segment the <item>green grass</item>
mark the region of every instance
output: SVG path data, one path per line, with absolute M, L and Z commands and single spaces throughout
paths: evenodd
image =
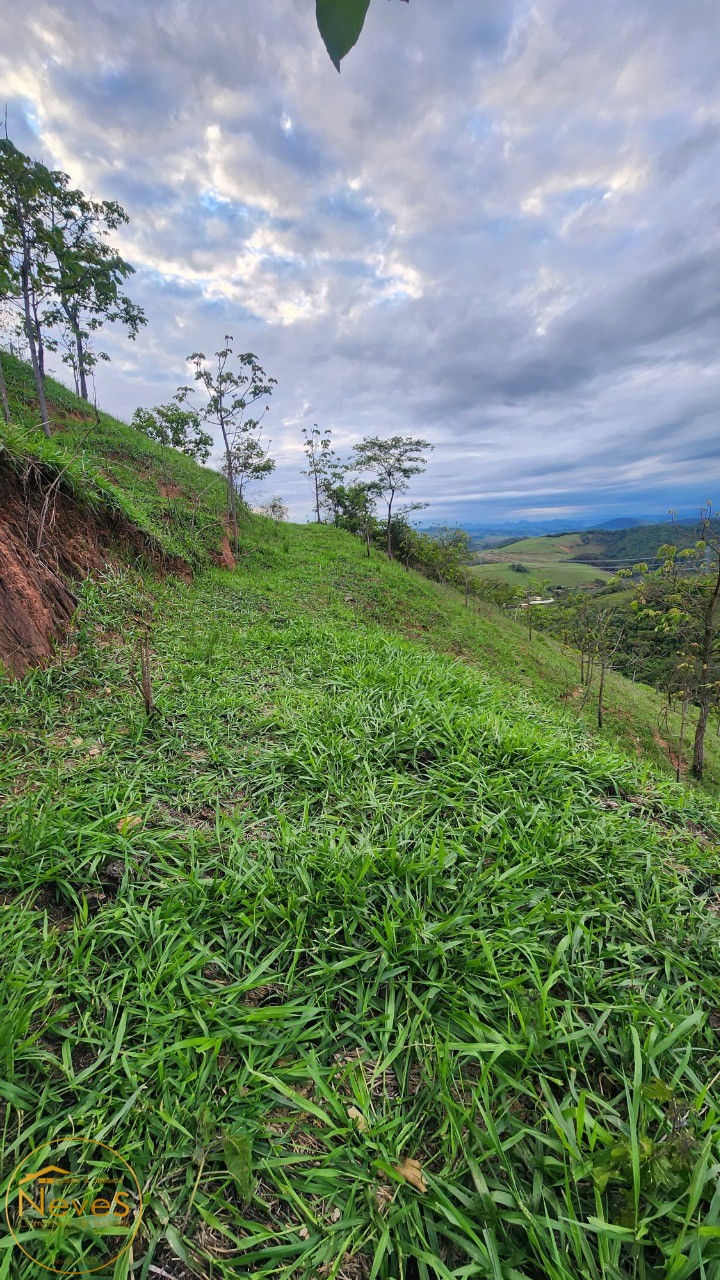
M 590 543 L 586 534 L 570 533 L 566 534 L 522 539 L 493 551 L 489 549 L 482 552 L 483 563 L 475 567 L 474 571 L 477 576 L 483 578 L 495 578 L 511 585 L 527 588 L 529 575 L 510 568 L 511 564 L 519 562 L 527 566 L 530 576 L 536 579 L 547 579 L 552 587 L 574 587 L 610 578 L 610 574 L 599 568 L 574 561 L 573 557 L 602 550 L 600 544 Z
M 525 589 L 533 579 L 539 580 L 546 579 L 552 586 L 573 587 L 611 578 L 609 574 L 603 570 L 586 565 L 569 561 L 546 561 L 530 559 L 519 561 L 527 566 L 529 573 L 518 572 L 510 568 L 510 563 L 517 563 L 518 557 L 513 557 L 512 561 L 501 559 L 498 552 L 498 558 L 490 564 L 481 564 L 473 567 L 473 574 L 480 578 L 496 579 Z
M 0 355 L 7 385 L 13 421 L 11 428 L 0 425 L 0 459 L 22 468 L 31 460 L 53 473 L 63 471 L 63 487 L 92 507 L 104 507 L 121 515 L 145 533 L 153 547 L 171 557 L 179 557 L 195 567 L 205 563 L 222 541 L 225 488 L 221 476 L 173 450 L 164 449 L 137 430 L 102 412 L 97 417 L 93 408 L 51 377 L 47 379 L 47 392 L 54 433 L 48 441 L 39 429 L 31 370 L 26 364 L 3 351 Z
M 601 541 L 588 541 L 593 536 L 579 532 L 566 534 L 541 536 L 522 539 L 502 547 L 497 553 L 510 560 L 524 559 L 537 560 L 547 563 L 561 561 L 583 553 L 602 551 Z
M 110 1143 L 132 1164 L 144 1189 L 146 1212 L 136 1243 L 112 1270 L 115 1280 L 204 1277 L 551 1280 L 714 1280 L 720 1267 L 719 1139 L 720 1007 L 717 745 L 711 744 L 709 792 L 663 778 L 653 728 L 660 701 L 651 691 L 611 677 L 606 736 L 594 736 L 573 694 L 577 663 L 562 647 L 487 605 L 466 609 L 457 593 L 407 573 L 334 528 L 281 526 L 247 517 L 238 571 L 200 570 L 192 584 L 116 569 L 84 585 L 74 632 L 51 665 L 15 682 L 0 677 L 0 908 L 1 1190 L 21 1157 L 48 1139 L 73 1133 Z M 137 685 L 137 638 L 148 630 L 157 716 L 146 718 Z M 39 1274 L 6 1238 L 0 1241 L 0 1280 Z M 147 476 L 121 487 L 120 494 L 157 520 Z M 74 1241 L 45 1238 L 43 1261 L 67 1264 Z M 408 1159 L 422 1166 L 420 1190 L 397 1172 Z M 98 440 L 86 465 L 106 470 Z
M 54 666 L 2 687 L 5 929 L 2 940 L 5 1171 L 32 1145 L 68 1130 L 100 1137 L 123 1152 L 146 1186 L 147 1216 L 133 1254 L 133 1275 L 174 1269 L 176 1254 L 201 1274 L 217 1276 L 638 1277 L 712 1275 L 720 1259 L 716 1167 L 719 974 L 715 848 L 698 844 L 692 832 L 719 824 L 710 802 L 653 777 L 608 746 L 594 745 L 582 725 L 472 666 L 392 633 L 382 621 L 394 594 L 401 619 L 417 579 L 362 553 L 354 540 L 326 529 L 278 529 L 259 521 L 240 573 L 205 572 L 194 584 L 146 582 L 120 573 L 86 586 L 77 632 Z M 128 674 L 134 645 L 127 619 L 150 617 L 158 717 L 148 722 Z M 421 582 L 418 627 L 428 626 L 434 594 L 438 645 L 473 620 Z M 395 1172 L 406 1157 L 420 1161 L 427 1190 L 421 1194 Z M 15 1257 L 18 1277 L 37 1273 Z

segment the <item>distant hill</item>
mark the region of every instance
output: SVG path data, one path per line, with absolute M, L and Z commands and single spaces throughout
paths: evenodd
M 476 572 L 481 577 L 498 579 L 516 586 L 525 584 L 521 574 L 529 572 L 538 579 L 549 581 L 553 587 L 571 587 L 597 584 L 602 577 L 641 562 L 658 564 L 658 551 L 663 544 L 673 543 L 681 547 L 692 546 L 699 536 L 699 523 L 693 519 L 674 524 L 670 522 L 638 525 L 630 528 L 611 529 L 607 527 L 559 534 L 553 533 L 520 539 L 505 539 L 478 550 Z M 715 525 L 720 533 L 720 520 Z
M 476 550 L 504 545 L 531 538 L 573 535 L 578 532 L 615 532 L 649 527 L 654 528 L 668 524 L 666 515 L 621 516 L 593 523 L 581 520 L 571 523 L 567 520 L 554 519 L 534 521 L 525 520 L 488 522 L 468 521 L 420 521 L 417 526 L 430 533 L 449 524 L 457 524 L 467 532 Z M 697 515 L 677 516 L 677 525 L 696 526 Z
M 641 518 L 631 517 L 619 517 L 601 523 L 597 526 L 598 530 L 622 530 L 640 527 L 648 523 L 648 522 Z
M 656 560 L 660 546 L 669 543 L 684 547 L 692 546 L 699 536 L 699 523 L 695 520 L 680 520 L 677 527 L 669 522 L 617 530 L 602 529 L 582 532 L 579 536 L 580 546 L 575 549 L 572 559 L 581 563 L 612 571 L 643 561 L 652 563 Z M 720 533 L 720 521 L 715 521 L 714 526 Z

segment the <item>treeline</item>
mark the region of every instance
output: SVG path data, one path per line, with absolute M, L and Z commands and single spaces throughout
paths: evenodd
M 411 524 L 410 515 L 427 507 L 425 503 L 413 502 L 398 504 L 408 493 L 412 479 L 423 472 L 427 464 L 425 455 L 435 447 L 425 439 L 397 435 L 389 437 L 368 436 L 353 447 L 348 458 L 342 459 L 332 447 L 332 432 L 315 426 L 302 429 L 307 464 L 303 474 L 310 479 L 316 522 L 329 522 L 362 538 L 369 556 L 372 546 L 383 548 L 389 559 L 400 559 L 407 569 L 414 568 L 436 581 L 463 587 L 466 598 L 475 587 L 471 564 L 471 537 L 460 527 L 440 526 L 427 533 Z
M 618 570 L 614 579 L 599 593 L 572 592 L 548 609 L 536 611 L 536 623 L 579 652 L 579 682 L 583 700 L 596 699 L 598 726 L 603 724 L 606 675 L 612 670 L 652 685 L 665 695 L 667 710 L 678 711 L 680 728 L 677 738 L 668 748 L 679 780 L 682 774 L 686 747 L 692 736 L 692 775 L 701 780 L 704 771 L 705 741 L 712 712 L 720 713 L 720 538 L 717 521 L 709 507 L 702 509 L 696 528 L 675 527 L 676 541 L 656 547 L 654 562 L 643 562 Z M 664 717 L 663 732 L 670 734 L 668 716 Z
M 51 422 L 45 390 L 45 353 L 60 351 L 64 362 L 72 368 L 77 394 L 89 400 L 89 382 L 97 362 L 110 358 L 97 344 L 98 334 L 108 324 L 120 324 L 132 340 L 147 321 L 143 311 L 122 289 L 134 269 L 110 243 L 108 236 L 129 221 L 123 209 L 116 201 L 95 201 L 71 185 L 69 176 L 25 155 L 7 137 L 0 140 L 0 322 L 5 332 L 20 338 L 29 355 L 35 381 L 42 430 L 51 436 Z M 5 421 L 9 421 L 8 397 L 0 369 L 0 400 Z
M 663 544 L 672 543 L 680 549 L 691 547 L 698 538 L 698 520 L 669 522 L 615 531 L 604 530 L 584 531 L 579 536 L 588 549 L 577 552 L 573 560 L 613 572 L 620 567 L 630 567 L 639 562 L 646 562 L 656 568 L 660 562 L 658 551 Z M 713 520 L 714 532 L 720 532 L 720 522 Z

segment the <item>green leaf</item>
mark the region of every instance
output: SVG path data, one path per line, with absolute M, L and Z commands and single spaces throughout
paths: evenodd
M 342 59 L 357 42 L 363 27 L 370 0 L 316 0 L 316 16 L 319 29 L 331 59 L 339 72 Z
M 248 1135 L 227 1135 L 223 1140 L 223 1150 L 226 1166 L 236 1183 L 244 1201 L 251 1200 L 253 1183 L 252 1170 L 252 1151 L 253 1145 L 252 1138 Z

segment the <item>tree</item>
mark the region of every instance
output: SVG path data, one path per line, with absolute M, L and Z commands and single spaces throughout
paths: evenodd
M 331 447 L 331 433 L 329 429 L 324 433 L 320 431 L 318 425 L 314 424 L 311 430 L 304 426 L 302 433 L 304 437 L 303 447 L 308 461 L 307 469 L 300 473 L 309 477 L 313 487 L 316 522 L 321 524 L 321 495 L 323 480 L 327 477 L 331 462 L 336 457 Z
M 611 608 L 601 608 L 595 613 L 594 630 L 594 646 L 599 670 L 597 712 L 597 727 L 603 729 L 604 707 L 604 696 L 606 677 L 623 642 L 624 636 L 624 628 L 618 621 L 617 611 Z
M 534 602 L 543 597 L 550 587 L 550 580 L 530 578 L 526 587 L 521 590 L 521 607 L 525 609 L 525 616 L 528 628 L 528 639 L 532 641 L 533 629 L 533 616 L 532 611 L 536 606 Z
M 281 523 L 288 519 L 289 510 L 287 506 L 279 495 L 275 495 L 270 499 L 263 503 L 256 509 L 258 513 L 264 515 L 277 523 Z
M 88 400 L 87 376 L 99 359 L 109 359 L 106 353 L 92 350 L 92 335 L 109 322 L 123 323 L 132 339 L 145 321 L 144 312 L 121 291 L 120 285 L 134 270 L 107 242 L 107 234 L 129 220 L 120 205 L 111 201 L 98 202 L 87 199 L 80 190 L 72 188 L 67 174 L 48 168 L 19 151 L 9 139 L 0 139 L 0 299 L 20 308 L 22 329 L 28 344 L 44 432 L 51 435 L 44 384 L 45 350 L 64 348 L 63 360 L 73 368 L 78 392 Z
M 698 718 L 694 736 L 692 774 L 701 781 L 704 771 L 705 738 L 710 714 L 720 683 L 718 643 L 718 623 L 720 619 L 720 533 L 709 502 L 700 512 L 699 537 L 694 547 L 679 550 L 674 544 L 666 544 L 659 548 L 660 567 L 651 571 L 645 563 L 635 567 L 641 576 L 636 595 L 635 607 L 646 617 L 653 619 L 659 630 L 676 635 L 682 640 L 681 662 L 685 668 L 682 682 L 686 696 L 691 696 L 698 708 Z
M 393 520 L 393 546 L 405 561 L 406 568 L 413 566 L 432 580 L 445 584 L 463 587 L 467 604 L 471 585 L 471 571 L 469 564 L 471 538 L 466 531 L 457 526 L 442 525 L 429 532 L 422 531 L 412 526 L 407 519 L 408 513 L 423 504 L 415 504 L 400 512 Z
M 374 481 L 367 482 L 359 481 L 349 484 L 343 483 L 347 469 L 339 465 L 323 478 L 321 502 L 325 509 L 331 511 L 334 525 L 363 537 L 369 558 L 373 540 L 377 529 L 376 504 L 381 492 L 378 483 Z
M 92 347 L 92 336 L 107 323 L 121 323 L 133 341 L 140 327 L 146 323 L 144 312 L 121 291 L 121 285 L 135 270 L 106 242 L 105 235 L 130 221 L 121 206 L 115 201 L 96 202 L 87 199 L 81 191 L 70 189 L 67 174 L 55 174 L 55 188 L 50 199 L 50 224 L 48 235 L 52 257 L 52 282 L 55 297 L 45 316 L 46 322 L 67 332 L 66 353 L 62 359 L 74 369 L 79 395 L 88 401 L 87 377 L 99 360 L 109 359 L 105 352 L 95 352 Z M 53 339 L 49 349 L 57 349 L 58 341 Z
M 244 502 L 246 488 L 249 483 L 262 480 L 275 470 L 276 463 L 269 455 L 268 451 L 260 441 L 259 435 L 253 435 L 243 430 L 237 437 L 231 447 L 232 481 L 239 500 Z M 229 479 L 228 460 L 222 466 L 222 473 Z
M 433 445 L 426 441 L 397 435 L 386 439 L 376 436 L 367 437 L 354 447 L 352 468 L 359 472 L 367 472 L 376 477 L 387 508 L 386 529 L 386 547 L 388 558 L 393 559 L 392 540 L 393 505 L 398 494 L 407 492 L 412 477 L 423 472 L 427 461 L 422 455 L 424 451 L 433 449 Z
M 522 588 L 515 586 L 500 579 L 476 575 L 474 580 L 475 588 L 475 594 L 482 599 L 490 602 L 499 608 L 512 608 L 522 596 Z
M 210 367 L 203 353 L 195 352 L 187 359 L 195 368 L 195 380 L 205 387 L 208 399 L 202 413 L 203 420 L 220 427 L 225 453 L 225 472 L 227 480 L 228 506 L 228 517 L 231 521 L 235 552 L 239 549 L 237 510 L 237 494 L 235 482 L 233 447 L 242 432 L 255 432 L 260 420 L 247 417 L 248 410 L 261 399 L 271 396 L 277 380 L 268 376 L 253 353 L 238 354 L 235 358 L 238 368 L 234 370 L 229 366 L 233 356 L 232 335 L 225 335 L 225 347 L 216 353 L 214 366 Z
M 363 28 L 370 0 L 316 0 L 316 16 L 319 29 L 332 62 L 339 72 L 341 61 L 357 42 Z
M 51 196 L 56 184 L 54 174 L 44 166 L 20 152 L 8 138 L 0 138 L 0 298 L 19 300 L 22 311 L 24 333 L 27 339 L 37 394 L 43 432 L 49 437 L 51 432 L 44 382 L 44 350 L 40 316 L 41 301 L 50 279 L 48 263 L 48 219 Z
M 169 402 L 149 410 L 140 408 L 136 409 L 131 420 L 132 425 L 165 448 L 172 448 L 201 463 L 206 461 L 209 456 L 213 442 L 213 437 L 202 429 L 202 417 L 196 409 L 186 406 L 188 388 L 179 389 Z
M 374 535 L 376 520 L 376 505 L 381 493 L 378 481 L 347 481 L 352 468 L 349 464 L 340 462 L 333 450 L 329 450 L 324 457 L 319 483 L 319 508 L 328 515 L 334 525 L 355 533 L 362 533 L 369 545 Z

